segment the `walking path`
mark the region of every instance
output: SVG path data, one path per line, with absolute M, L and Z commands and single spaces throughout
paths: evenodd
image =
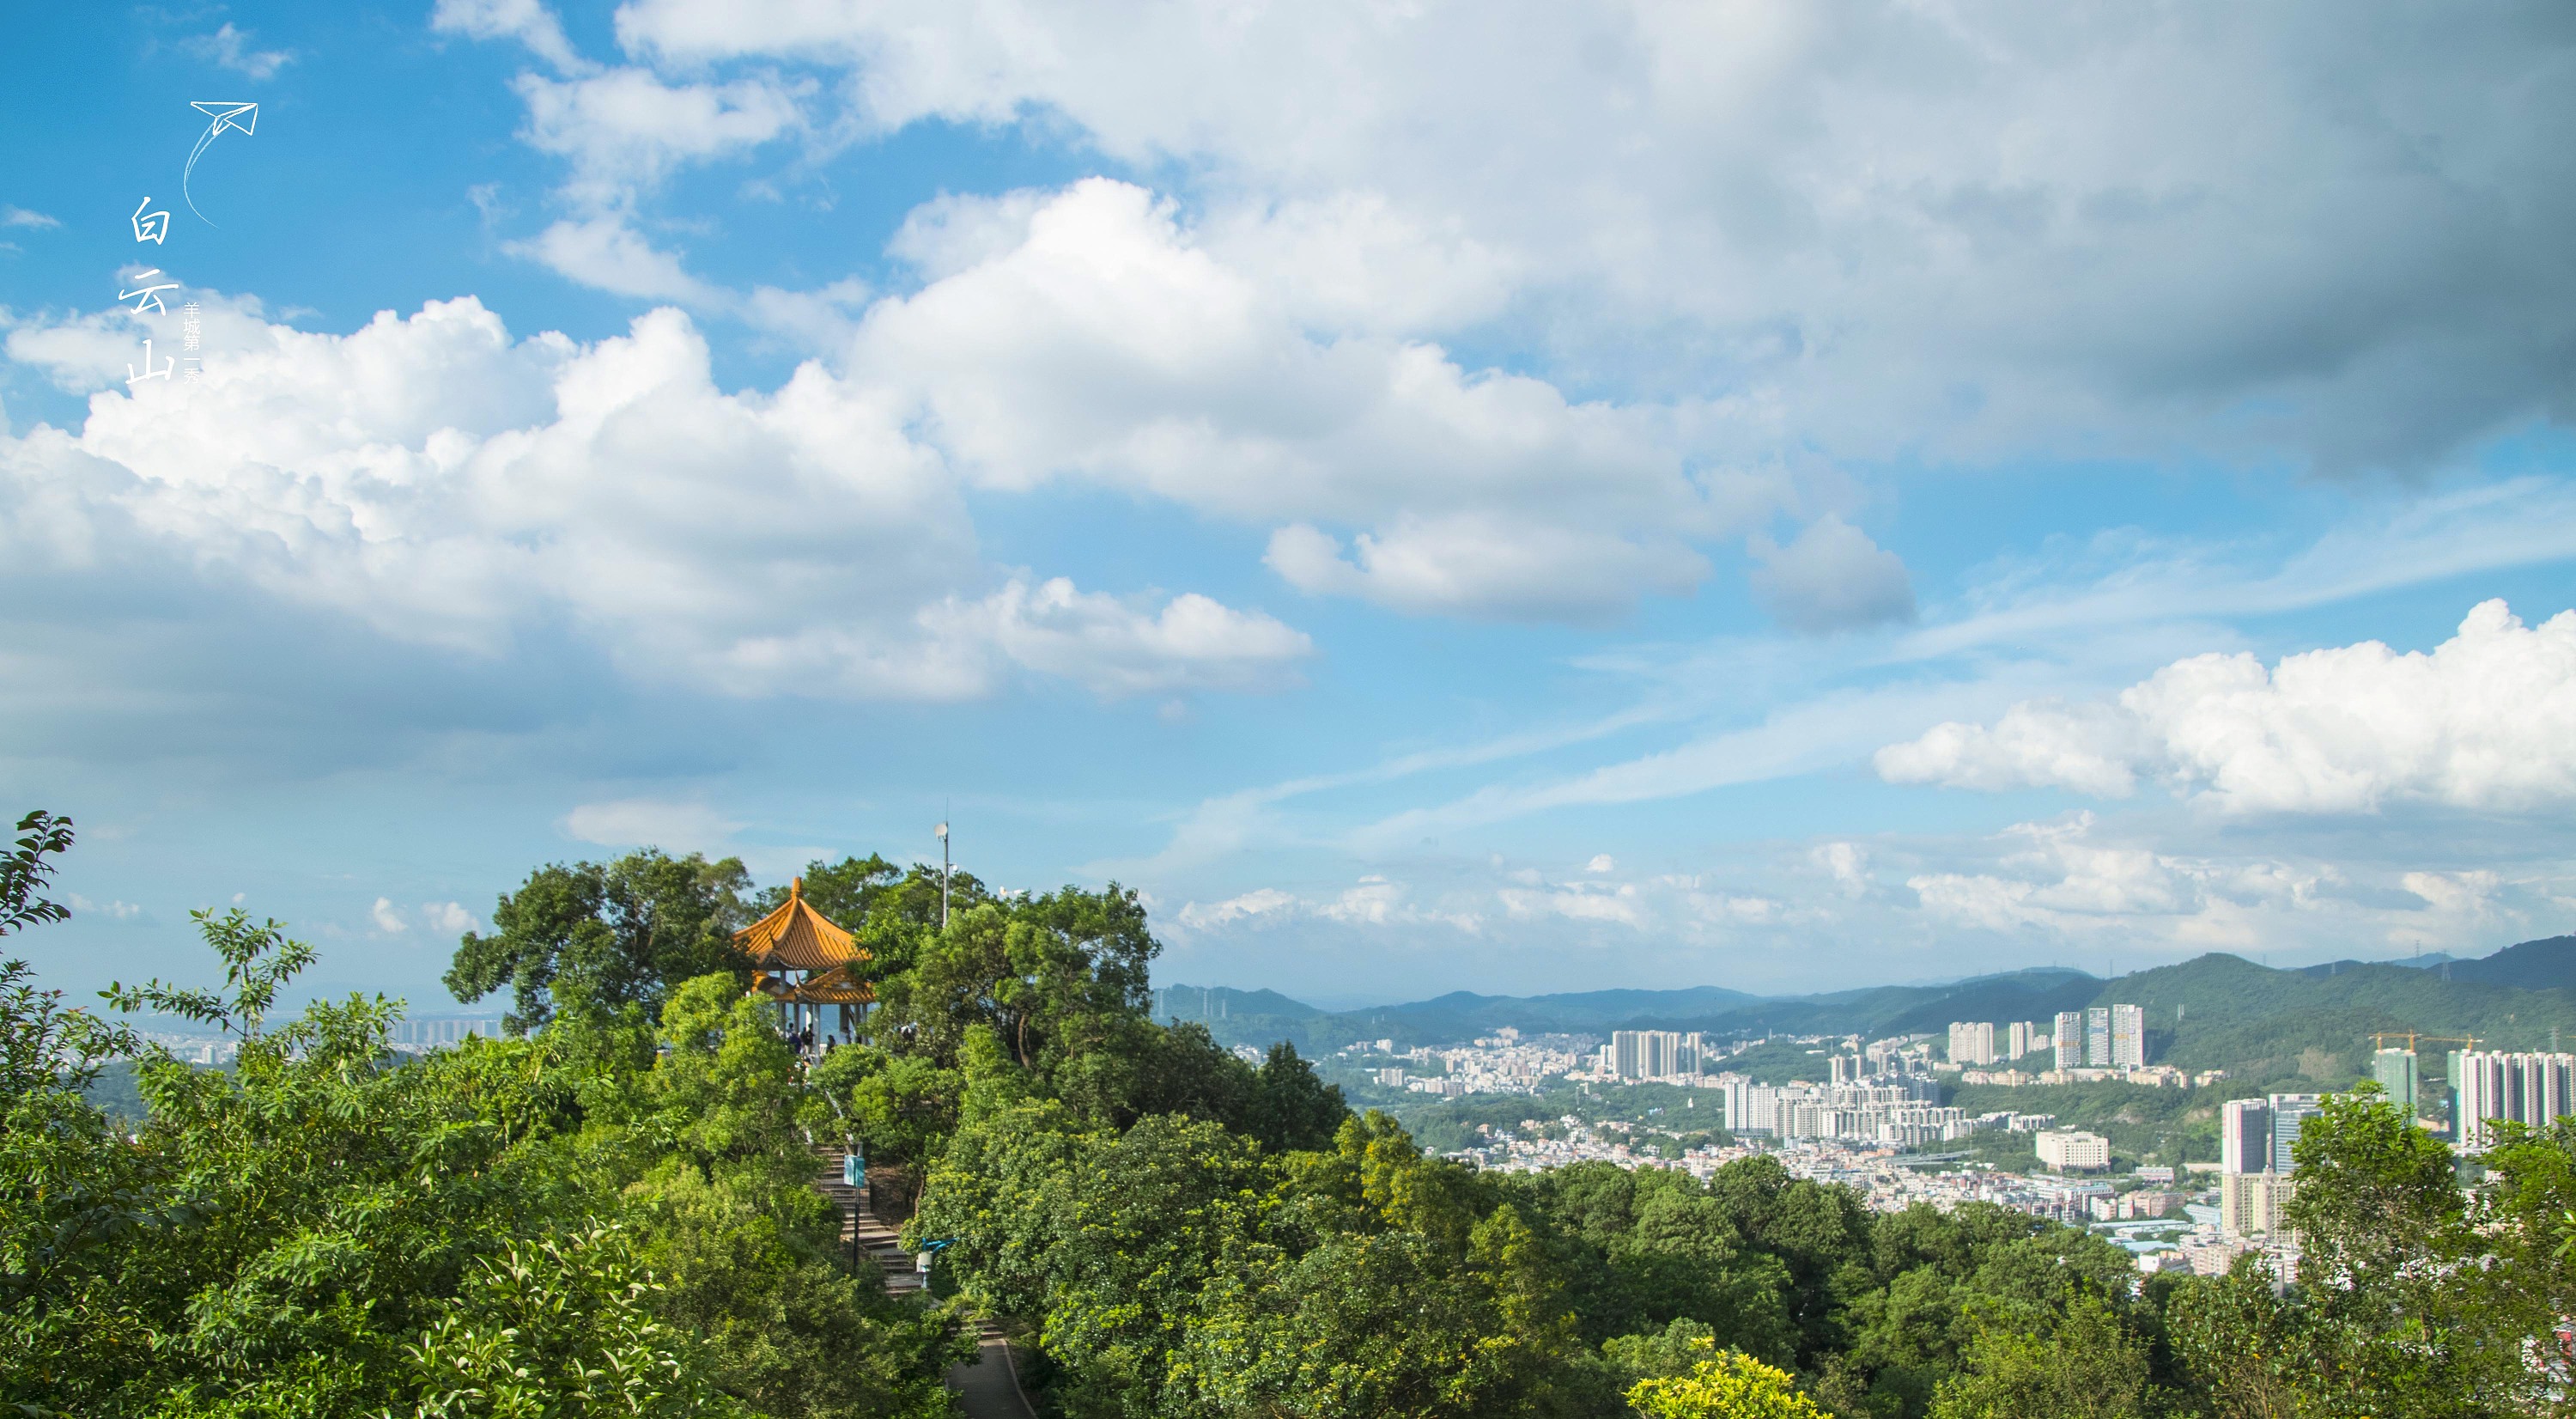
M 815 1184 L 834 1204 L 842 1217 L 841 1242 L 880 1266 L 889 1294 L 914 1295 L 923 1292 L 927 1279 L 916 1271 L 914 1256 L 902 1248 L 896 1231 L 877 1218 L 865 1192 L 844 1182 L 839 1171 L 841 1156 L 837 1149 L 818 1144 L 815 1151 L 830 1170 Z M 944 1378 L 968 1419 L 1034 1419 L 1034 1414 L 1018 1384 L 1009 1346 L 997 1324 L 989 1320 L 977 1321 L 978 1360 L 952 1367 Z

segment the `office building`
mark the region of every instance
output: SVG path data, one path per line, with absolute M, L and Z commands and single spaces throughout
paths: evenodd
M 2414 1117 L 2418 1109 L 2419 1083 L 2417 1057 L 2411 1049 L 2381 1049 L 2374 1053 L 2372 1064 L 2373 1077 L 2393 1103 L 2409 1118 Z
M 2052 1131 L 2034 1134 L 2036 1150 L 2042 1163 L 2056 1171 L 2095 1171 L 2107 1169 L 2111 1164 L 2107 1139 L 2100 1135 L 2083 1131 Z
M 2081 1067 L 2084 1063 L 2083 1052 L 2084 1014 L 2080 1011 L 2060 1012 L 2056 1017 L 2054 1035 L 2055 1069 L 2065 1071 Z
M 2320 1096 L 2312 1094 L 2277 1094 L 2269 1096 L 2271 1139 L 2271 1172 L 2285 1178 L 2295 1171 L 2294 1145 L 2306 1120 L 2319 1112 Z
M 2109 1007 L 2090 1007 L 2084 1013 L 2084 1054 L 2083 1063 L 2086 1067 L 2105 1068 L 2112 1066 L 2112 1046 L 2111 1011 Z
M 2455 1054 L 2455 1122 L 2459 1145 L 2466 1151 L 2480 1151 L 2495 1142 L 2495 1123 L 2510 1122 L 2541 1128 L 2576 1110 L 2576 1053 L 2511 1053 L 2478 1051 Z
M 1949 1027 L 1948 1059 L 1953 1063 L 1965 1065 L 1989 1065 L 1996 1062 L 1995 1027 L 1991 1022 L 1953 1022 Z
M 2109 1064 L 2113 1067 L 2136 1068 L 2145 1065 L 2144 1013 L 2141 1007 L 2129 1004 L 2115 1004 L 2109 1008 Z
M 2271 1119 L 2268 1101 L 2260 1098 L 2230 1100 L 2222 1106 L 2220 1121 L 2221 1173 L 2226 1176 L 2267 1171 L 2271 1160 Z

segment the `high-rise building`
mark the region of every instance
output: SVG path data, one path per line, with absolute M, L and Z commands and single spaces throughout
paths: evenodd
M 1989 1065 L 1996 1062 L 1995 1029 L 1991 1022 L 1953 1022 L 1949 1027 L 1949 1041 L 1948 1056 L 1951 1062 L 1966 1065 Z
M 2509 1053 L 2480 1051 L 2455 1054 L 2455 1127 L 2460 1145 L 2467 1151 L 2480 1151 L 2494 1142 L 2494 1123 L 2507 1121 L 2541 1128 L 2576 1110 L 2576 1055 L 2561 1053 Z
M 1743 1075 L 1729 1073 L 1720 1076 L 1718 1081 L 1724 1102 L 1724 1127 L 1731 1133 L 1768 1132 L 1772 1126 L 1771 1109 L 1777 1091 L 1770 1086 L 1758 1085 Z M 1759 1118 L 1755 1108 L 1759 1094 Z
M 2270 1105 L 2264 1098 L 2229 1100 L 2221 1109 L 2221 1169 L 2223 1176 L 2268 1170 L 2272 1155 Z
M 2312 1094 L 2273 1094 L 2269 1098 L 2271 1133 L 2271 1171 L 2285 1178 L 2295 1172 L 2294 1145 L 2306 1120 L 2320 1112 L 2320 1096 Z
M 2056 1015 L 2054 1037 L 2054 1068 L 2063 1071 L 2080 1067 L 2084 1064 L 2083 1045 L 2085 1019 L 2083 1011 L 2066 1011 Z
M 1684 1035 L 1670 1031 L 1614 1031 L 1607 1051 L 1611 1072 L 1622 1078 L 1667 1078 L 1683 1073 Z
M 2225 1234 L 2238 1239 L 2279 1230 L 2281 1210 L 2292 1189 L 2290 1147 L 2306 1117 L 2316 1112 L 2316 1095 L 2277 1095 L 2267 1098 L 2230 1100 L 2221 1109 L 2220 1227 Z
M 2419 1089 L 2418 1062 L 2415 1053 L 2409 1049 L 2379 1049 L 2373 1055 L 2372 1074 L 2391 1101 L 2410 1119 L 2417 1113 Z
M 2112 1067 L 2141 1068 L 2145 1063 L 2145 1028 L 2143 1008 L 2132 1004 L 2115 1004 L 2109 1008 L 2110 1021 L 2109 1062 Z
M 2108 1007 L 2089 1007 L 2084 1013 L 2084 1066 L 2104 1069 L 2113 1065 L 2111 1011 Z
M 2031 1042 L 2031 1025 L 2027 1022 L 2010 1022 L 2007 1032 L 2006 1058 L 2018 1060 L 2030 1052 Z

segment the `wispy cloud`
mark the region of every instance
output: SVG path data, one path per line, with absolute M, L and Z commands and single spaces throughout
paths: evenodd
M 1757 724 L 1721 724 L 1683 744 L 1554 778 L 1493 784 L 1436 804 L 1402 810 L 1341 833 L 1302 836 L 1370 857 L 1446 830 L 1502 822 L 1556 809 L 1671 799 L 1859 762 L 1886 743 L 1943 720 L 1991 716 L 2017 700 L 2096 691 L 2181 654 L 2236 646 L 2228 619 L 2306 609 L 2481 571 L 2576 559 L 2576 486 L 2529 478 L 2419 500 L 2380 518 L 2355 517 L 2267 567 L 2253 548 L 2207 543 L 2136 544 L 2073 577 L 2064 569 L 2004 568 L 1925 625 L 1856 662 L 1807 649 L 1733 640 L 1696 647 L 1643 647 L 1588 658 L 1588 668 L 1636 677 L 1656 688 L 1634 706 L 1574 729 L 1505 736 L 1458 748 L 1426 750 L 1348 773 L 1316 775 L 1206 801 L 1184 824 L 1156 866 L 1207 860 L 1277 833 L 1261 810 L 1290 798 L 1447 767 L 1515 761 L 1641 726 L 1729 714 L 1758 682 L 1775 708 Z M 1833 684 L 1855 673 L 1881 678 L 1876 685 Z
M 61 225 L 58 219 L 46 214 L 14 206 L 0 206 L 0 227 L 55 228 Z
M 183 46 L 197 57 L 256 81 L 265 81 L 298 57 L 292 50 L 259 50 L 251 48 L 253 33 L 226 22 L 213 34 L 190 37 L 182 42 Z

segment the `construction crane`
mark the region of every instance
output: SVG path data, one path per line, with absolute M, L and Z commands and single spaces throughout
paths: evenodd
M 2473 1052 L 2482 1041 L 2476 1037 L 2443 1037 L 2419 1034 L 2412 1031 L 2396 1031 L 2392 1032 L 2374 1032 L 2371 1037 L 2374 1043 L 2374 1049 L 2388 1049 L 2387 1041 L 2391 1039 L 2405 1039 L 2409 1053 L 2418 1052 L 2419 1041 L 2425 1043 L 2462 1045 Z

